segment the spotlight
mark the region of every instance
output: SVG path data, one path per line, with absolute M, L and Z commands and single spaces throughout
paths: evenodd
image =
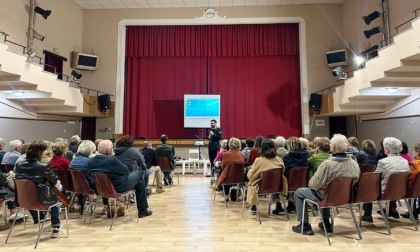
M 368 30 L 364 31 L 364 34 L 367 39 L 368 39 L 372 36 L 381 32 L 382 30 L 380 26 L 376 26 L 378 27 L 375 27 L 370 30 Z
M 392 87 L 388 87 L 387 89 L 386 87 L 386 91 L 391 94 L 395 93 L 398 89 L 399 88 Z
M 372 21 L 381 16 L 381 13 L 377 11 L 375 11 L 373 12 L 367 16 L 364 16 L 362 17 L 364 21 L 368 26 Z
M 31 50 L 27 51 L 26 53 L 30 58 L 34 58 L 37 54 L 37 53 Z
M 20 91 L 14 91 L 14 94 L 19 97 L 22 97 L 25 93 L 26 92 Z
M 365 63 L 365 58 L 359 55 L 356 55 L 354 59 L 356 63 L 359 68 L 362 67 L 364 67 Z
M 78 80 L 82 78 L 82 74 L 79 72 L 75 70 L 72 70 L 71 75 L 72 75 L 74 79 Z
M 34 38 L 39 39 L 37 40 L 43 41 L 45 38 L 46 37 L 42 35 L 36 32 L 38 31 L 34 30 L 33 33 Z
M 336 77 L 339 77 L 340 80 L 343 80 L 347 79 L 347 73 L 345 73 L 343 68 L 341 67 L 337 67 L 332 71 L 332 75 Z
M 51 10 L 45 10 L 38 6 L 36 6 L 34 10 L 35 12 L 36 13 L 41 15 L 45 20 L 50 16 L 51 12 Z

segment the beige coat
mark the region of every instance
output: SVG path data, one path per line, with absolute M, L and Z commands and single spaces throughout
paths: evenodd
M 259 201 L 258 194 L 259 187 L 259 183 L 262 178 L 263 173 L 269 170 L 283 168 L 283 174 L 284 172 L 284 164 L 281 158 L 277 156 L 269 160 L 268 158 L 262 157 L 257 158 L 249 171 L 247 175 L 249 179 L 249 184 L 247 192 L 247 202 L 252 205 L 256 205 Z M 283 175 L 283 189 L 282 193 L 286 195 L 288 186 L 286 177 Z

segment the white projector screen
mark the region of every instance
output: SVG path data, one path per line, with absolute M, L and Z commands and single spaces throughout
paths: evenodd
M 218 122 L 217 126 L 221 127 L 220 116 L 220 95 L 194 95 L 184 94 L 184 128 L 210 128 L 210 120 L 214 119 Z

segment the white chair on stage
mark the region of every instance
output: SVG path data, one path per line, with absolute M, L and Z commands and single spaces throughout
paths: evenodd
M 196 164 L 199 164 L 200 158 L 199 154 L 200 154 L 198 149 L 189 149 L 189 156 L 188 160 L 185 161 L 185 163 L 188 163 L 188 171 L 190 171 L 191 165 L 192 163 L 193 167 L 193 173 L 197 172 L 196 171 Z M 185 172 L 185 165 L 183 165 L 183 175 Z

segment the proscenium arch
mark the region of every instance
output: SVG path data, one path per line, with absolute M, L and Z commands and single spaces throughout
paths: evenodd
M 264 24 L 287 23 L 299 23 L 299 39 L 300 61 L 300 81 L 301 103 L 301 119 L 302 123 L 301 128 L 303 134 L 309 134 L 309 117 L 308 94 L 307 69 L 306 44 L 306 25 L 305 20 L 301 17 L 274 17 L 270 18 L 236 18 L 194 19 L 131 19 L 121 20 L 118 25 L 118 37 L 117 60 L 116 89 L 115 114 L 115 133 L 123 133 L 123 116 L 125 84 L 125 56 L 126 34 L 126 26 L 155 26 L 162 25 L 166 26 L 175 25 L 215 25 L 238 24 Z

